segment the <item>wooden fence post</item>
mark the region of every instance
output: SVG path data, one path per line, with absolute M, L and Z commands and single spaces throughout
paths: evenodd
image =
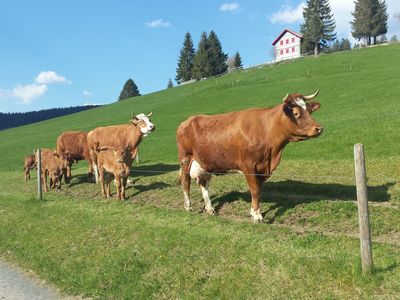
M 37 169 L 37 178 L 38 190 L 38 199 L 41 200 L 42 198 L 42 181 L 41 176 L 42 178 L 41 169 L 41 149 L 39 149 L 36 151 Z
M 360 237 L 361 259 L 362 265 L 362 269 L 364 273 L 369 273 L 373 270 L 372 249 L 371 238 L 370 225 L 368 205 L 368 200 L 366 178 L 365 160 L 364 153 L 364 148 L 363 144 L 355 144 L 354 147 L 355 171 L 356 183 L 357 196 L 358 210 L 359 219 Z

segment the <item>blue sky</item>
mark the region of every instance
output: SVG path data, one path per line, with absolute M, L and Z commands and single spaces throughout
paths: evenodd
M 224 52 L 232 56 L 238 50 L 245 66 L 271 61 L 271 43 L 285 27 L 298 31 L 302 20 L 302 9 L 305 1 L 268 1 L 264 0 L 234 1 L 189 0 L 185 1 L 135 1 L 71 0 L 67 1 L 41 0 L 0 0 L 0 112 L 21 112 L 56 107 L 62 107 L 95 103 L 100 104 L 112 103 L 117 99 L 124 83 L 129 77 L 134 80 L 143 95 L 166 88 L 168 79 L 175 79 L 178 55 L 186 32 L 190 31 L 196 48 L 202 31 L 215 31 L 221 42 Z M 350 37 L 350 23 L 354 0 L 329 0 L 334 13 L 339 37 Z M 400 21 L 393 16 L 400 11 L 400 0 L 387 0 L 389 17 L 389 39 L 394 33 L 400 38 Z

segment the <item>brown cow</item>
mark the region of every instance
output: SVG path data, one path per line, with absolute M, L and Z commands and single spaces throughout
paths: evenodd
M 41 172 L 42 170 L 41 178 L 42 186 L 45 192 L 49 191 L 48 190 L 47 181 L 47 176 L 51 177 L 50 178 L 50 188 L 54 188 L 56 185 L 60 190 L 61 186 L 61 182 L 63 171 L 66 167 L 68 163 L 68 161 L 60 157 L 55 150 L 49 149 L 41 149 Z
M 87 143 L 87 133 L 82 131 L 68 131 L 63 133 L 58 137 L 57 142 L 57 153 L 64 159 L 68 161 L 68 163 L 64 177 L 65 183 L 69 182 L 71 178 L 71 167 L 73 163 L 82 160 L 86 160 L 88 163 L 88 176 L 90 180 L 93 175 L 93 169 L 92 162 Z
M 126 146 L 130 148 L 132 159 L 136 156 L 139 145 L 144 137 L 145 137 L 155 130 L 155 126 L 151 122 L 149 118 L 153 113 L 147 114 L 149 115 L 141 114 L 133 116 L 130 124 L 101 127 L 96 128 L 88 133 L 87 137 L 87 141 L 91 157 L 93 162 L 97 163 L 97 153 L 101 147 L 116 149 L 121 146 Z M 96 176 L 98 174 L 97 167 L 95 164 L 94 167 Z
M 25 181 L 26 183 L 29 178 L 30 180 L 30 170 L 36 167 L 36 156 L 33 154 L 31 154 L 26 157 L 24 161 L 24 175 Z
M 186 210 L 191 210 L 191 201 L 189 197 L 190 183 L 190 178 L 195 179 L 200 186 L 205 203 L 205 209 L 210 215 L 215 213 L 208 194 L 208 188 L 212 172 L 222 174 L 231 171 L 238 171 L 245 175 L 252 197 L 251 209 L 250 213 L 254 221 L 263 221 L 259 205 L 260 199 L 261 184 L 268 179 L 279 164 L 284 147 L 290 142 L 296 142 L 319 136 L 322 132 L 322 127 L 312 118 L 311 113 L 320 108 L 320 103 L 307 101 L 317 96 L 318 92 L 307 97 L 300 94 L 290 94 L 284 98 L 283 103 L 271 108 L 250 109 L 241 111 L 209 116 L 205 115 L 193 116 L 180 124 L 176 135 L 179 161 L 181 166 L 180 177 L 183 189 Z
M 131 163 L 132 165 L 132 157 L 129 146 L 125 147 L 120 146 L 115 149 L 101 147 L 97 153 L 97 164 L 99 172 L 102 192 L 103 197 L 110 198 L 110 183 L 112 179 L 112 176 L 114 176 L 116 185 L 117 193 L 117 200 L 126 200 L 125 193 L 126 185 L 129 174 Z

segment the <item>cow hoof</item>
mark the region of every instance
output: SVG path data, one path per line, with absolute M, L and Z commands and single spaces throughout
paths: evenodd
M 212 208 L 208 208 L 204 210 L 210 215 L 216 215 L 216 213 L 214 209 L 215 208 L 210 207 Z
M 260 209 L 254 210 L 252 207 L 250 213 L 250 214 L 252 217 L 254 223 L 260 223 L 264 220 L 263 219 Z

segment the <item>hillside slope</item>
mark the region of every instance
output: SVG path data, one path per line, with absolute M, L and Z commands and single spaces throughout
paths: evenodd
M 95 298 L 120 299 L 178 298 L 183 299 L 305 299 L 398 299 L 400 294 L 400 158 L 399 148 L 400 108 L 399 102 L 400 45 L 392 45 L 308 58 L 290 63 L 251 69 L 135 98 L 92 110 L 0 132 L 0 256 L 31 270 L 58 287 L 66 294 Z M 324 133 L 316 139 L 288 145 L 283 154 L 282 162 L 262 190 L 262 210 L 265 224 L 252 224 L 248 215 L 251 199 L 243 175 L 216 176 L 211 180 L 210 197 L 218 216 L 212 217 L 201 213 L 203 206 L 202 195 L 192 183 L 193 213 L 184 212 L 182 189 L 175 185 L 178 167 L 176 155 L 175 130 L 182 121 L 192 114 L 212 114 L 254 107 L 266 107 L 279 104 L 287 92 L 313 93 L 319 87 L 322 108 L 313 115 L 324 127 Z M 135 184 L 127 189 L 128 201 L 119 202 L 101 198 L 100 186 L 87 182 L 85 161 L 73 166 L 73 177 L 71 183 L 45 194 L 42 202 L 36 199 L 36 179 L 23 183 L 22 164 L 24 156 L 39 147 L 54 147 L 57 136 L 67 130 L 90 130 L 95 127 L 129 122 L 132 113 L 151 112 L 156 131 L 147 137 L 140 146 L 140 164 L 134 164 L 132 174 Z M 370 275 L 362 275 L 359 253 L 357 205 L 355 199 L 353 145 L 360 142 L 365 145 L 375 272 Z

